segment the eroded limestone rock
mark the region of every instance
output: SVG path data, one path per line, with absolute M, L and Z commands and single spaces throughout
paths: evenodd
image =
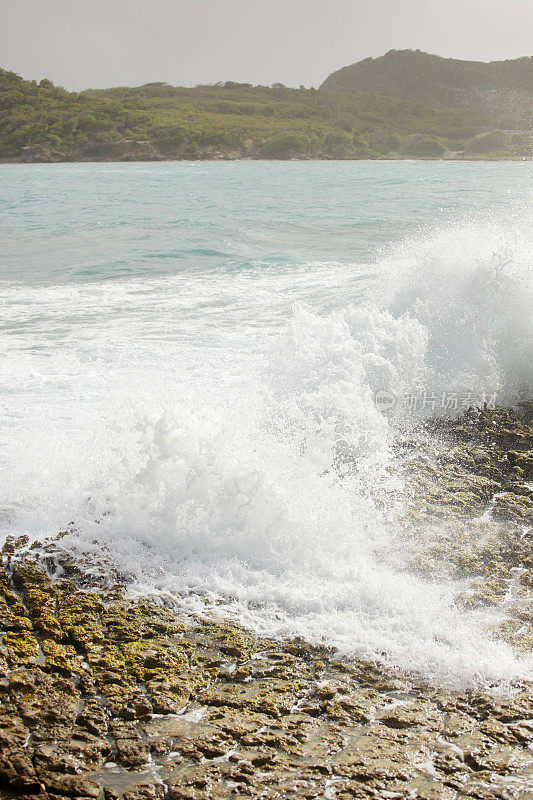
M 484 692 L 446 693 L 366 661 L 338 661 L 333 652 L 298 639 L 281 643 L 256 637 L 237 625 L 214 617 L 201 619 L 164 607 L 149 599 L 131 599 L 114 567 L 102 556 L 77 558 L 61 548 L 62 534 L 55 540 L 30 545 L 27 538 L 9 539 L 3 547 L 0 580 L 0 800 L 121 800 L 207 800 L 213 798 L 356 798 L 448 800 L 459 798 L 525 800 L 532 779 L 533 699 L 530 686 L 521 686 L 505 698 Z M 431 422 L 432 458 L 423 451 L 405 457 L 406 471 L 412 479 L 412 503 L 405 516 L 426 526 L 431 535 L 423 538 L 412 567 L 433 574 L 442 566 L 470 584 L 457 601 L 469 607 L 506 604 L 506 616 L 497 633 L 523 649 L 531 647 L 533 564 L 529 526 L 531 509 L 532 407 L 519 412 L 499 409 L 453 421 Z

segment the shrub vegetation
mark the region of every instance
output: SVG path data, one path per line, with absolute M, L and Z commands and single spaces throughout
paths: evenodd
M 433 108 L 411 101 L 354 92 L 288 88 L 280 84 L 268 87 L 232 82 L 186 88 L 154 83 L 135 88 L 120 87 L 106 90 L 67 91 L 48 80 L 28 81 L 12 72 L 0 70 L 0 158 L 7 160 L 59 160 L 133 158 L 225 158 L 244 157 L 277 159 L 300 158 L 375 158 L 400 156 L 439 157 L 447 150 L 464 150 L 465 157 L 490 157 L 492 141 L 499 155 L 518 155 L 523 139 L 500 130 L 502 123 L 489 117 L 469 112 Z M 482 147 L 476 146 L 477 137 L 488 130 L 493 133 Z

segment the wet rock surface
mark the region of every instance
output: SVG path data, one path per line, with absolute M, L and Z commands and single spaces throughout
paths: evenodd
M 428 422 L 414 437 L 406 437 L 400 446 L 409 501 L 405 510 L 405 535 L 413 544 L 413 569 L 431 577 L 446 574 L 465 582 L 464 592 L 456 598 L 458 604 L 468 608 L 496 607 L 503 616 L 496 633 L 520 649 L 530 651 L 533 645 L 532 627 L 533 615 L 533 401 L 515 408 L 472 410 L 457 419 L 445 418 Z
M 421 798 L 427 800 L 524 798 L 533 796 L 533 696 L 529 685 L 517 686 L 506 696 L 477 691 L 454 693 L 435 689 L 366 661 L 338 661 L 332 651 L 295 640 L 280 642 L 259 638 L 236 625 L 214 617 L 196 618 L 161 600 L 129 597 L 122 578 L 103 557 L 76 559 L 62 545 L 62 536 L 32 545 L 27 538 L 8 539 L 3 548 L 0 585 L 0 799 L 100 800 L 206 800 L 210 798 Z M 447 514 L 446 535 L 439 526 L 419 552 L 417 570 L 436 572 L 443 560 L 470 583 L 459 603 L 498 603 L 505 594 L 508 613 L 498 633 L 524 649 L 530 646 L 532 567 L 529 526 L 532 445 L 531 406 L 516 412 L 500 410 L 433 424 L 431 443 L 410 458 L 411 473 L 420 477 L 407 513 L 415 513 L 430 526 Z M 477 520 L 465 519 L 464 507 L 476 508 Z
M 0 798 L 96 798 L 138 800 L 166 797 L 176 800 L 222 797 L 501 798 L 526 797 L 533 739 L 533 699 L 527 686 L 504 698 L 480 693 L 452 694 L 430 689 L 367 662 L 336 662 L 333 653 L 299 641 L 277 642 L 260 639 L 227 622 L 182 616 L 151 601 L 129 599 L 121 586 L 105 587 L 94 578 L 88 585 L 61 575 L 69 556 L 58 545 L 31 549 L 24 539 L 5 544 L 1 577 L 2 625 L 0 700 Z

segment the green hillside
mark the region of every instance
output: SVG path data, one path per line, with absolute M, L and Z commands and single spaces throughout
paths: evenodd
M 69 92 L 47 81 L 26 81 L 14 73 L 0 70 L 0 160 L 20 161 L 105 160 L 144 160 L 214 158 L 309 158 L 452 157 L 518 157 L 532 153 L 532 142 L 524 133 L 508 131 L 508 121 L 470 112 L 432 108 L 417 102 L 352 92 L 286 88 L 282 85 L 267 87 L 231 83 L 185 88 L 159 83 L 139 87 Z
M 324 90 L 349 90 L 361 92 L 373 92 L 386 96 L 422 102 L 435 107 L 452 108 L 490 114 L 498 118 L 514 120 L 529 129 L 533 128 L 533 57 L 487 63 L 444 58 L 419 51 L 405 50 L 393 50 L 378 58 L 369 58 L 341 69 L 331 74 L 320 87 Z

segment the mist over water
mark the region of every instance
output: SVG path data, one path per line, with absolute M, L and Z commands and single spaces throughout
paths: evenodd
M 14 217 L 1 259 L 2 292 L 0 393 L 0 523 L 4 533 L 53 534 L 75 520 L 69 546 L 98 551 L 103 545 L 140 590 L 177 593 L 196 612 L 217 601 L 217 609 L 270 636 L 298 635 L 337 647 L 341 653 L 378 659 L 447 685 L 504 682 L 528 673 L 531 666 L 489 635 L 491 612 L 458 611 L 452 600 L 459 587 L 450 577 L 428 582 L 407 569 L 409 555 L 400 520 L 407 499 L 392 447 L 398 430 L 416 423 L 400 409 L 386 417 L 374 404 L 375 391 L 497 393 L 499 402 L 512 403 L 533 394 L 533 293 L 530 164 L 259 164 L 89 165 L 6 168 L 1 201 Z M 53 216 L 47 198 L 53 187 L 59 199 Z

